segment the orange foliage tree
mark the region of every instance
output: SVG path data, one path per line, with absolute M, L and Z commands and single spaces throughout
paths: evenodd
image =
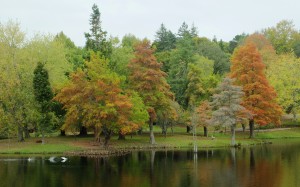
M 135 45 L 135 57 L 128 65 L 130 72 L 129 80 L 129 84 L 131 88 L 138 92 L 142 98 L 147 108 L 149 115 L 150 142 L 150 143 L 155 145 L 155 140 L 153 130 L 153 123 L 156 119 L 158 111 L 170 110 L 170 100 L 173 99 L 173 95 L 170 90 L 170 87 L 165 79 L 166 75 L 161 69 L 161 64 L 157 62 L 156 57 L 153 55 L 154 51 L 151 47 L 150 42 L 145 40 Z
M 262 58 L 260 54 L 254 44 L 248 43 L 243 46 L 239 47 L 234 53 L 231 60 L 232 63 L 230 76 L 236 79 L 236 84 L 242 86 L 245 94 L 243 99 L 242 104 L 245 108 L 253 114 L 253 117 L 249 120 L 250 134 L 250 138 L 254 138 L 254 123 L 261 125 L 265 125 L 271 123 L 278 125 L 280 124 L 280 119 L 282 112 L 281 107 L 276 103 L 276 99 L 277 95 L 273 87 L 271 87 L 266 78 L 264 70 L 265 70 L 265 66 L 262 61 Z
M 86 62 L 86 69 L 85 71 L 78 69 L 75 73 L 71 74 L 71 82 L 63 88 L 56 96 L 54 99 L 62 103 L 67 111 L 64 129 L 70 127 L 79 123 L 81 123 L 86 127 L 91 127 L 95 129 L 95 138 L 99 140 L 101 131 L 104 133 L 105 137 L 104 145 L 106 146 L 113 132 L 114 133 L 120 133 L 124 134 L 129 133 L 139 128 L 139 120 L 133 119 L 133 112 L 132 114 L 133 105 L 129 96 L 124 94 L 120 86 L 120 79 L 117 74 L 109 71 L 106 61 L 99 58 L 99 56 L 95 54 L 91 54 L 91 62 Z
M 265 36 L 261 34 L 256 33 L 251 35 L 250 35 L 245 39 L 244 44 L 249 44 L 251 43 L 255 45 L 261 55 L 263 63 L 266 65 L 266 70 L 272 62 L 273 64 L 275 60 L 276 61 L 277 56 L 274 48 L 270 42 L 269 42 Z

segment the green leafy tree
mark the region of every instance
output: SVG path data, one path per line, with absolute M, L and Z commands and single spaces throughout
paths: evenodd
M 174 49 L 169 53 L 170 58 L 168 64 L 164 65 L 170 69 L 167 71 L 168 75 L 168 83 L 170 84 L 172 92 L 175 94 L 176 101 L 184 108 L 188 108 L 188 102 L 185 96 L 185 94 L 188 84 L 187 73 L 188 75 L 188 64 L 195 62 L 195 44 L 193 38 L 195 34 L 192 30 L 188 29 L 188 25 L 185 23 L 183 23 L 178 32 L 178 36 L 176 44 L 176 49 Z
M 29 126 L 33 127 L 36 122 L 37 107 L 34 99 L 32 83 L 33 73 L 33 68 L 34 64 L 27 60 L 29 56 L 25 49 L 27 46 L 25 33 L 21 29 L 19 23 L 9 21 L 5 24 L 0 24 L 0 72 L 1 70 L 0 79 L 0 107 L 3 114 L 0 117 L 1 126 L 8 132 L 17 132 L 18 141 L 24 141 L 24 131 L 27 132 Z
M 53 36 L 49 35 L 44 35 L 36 34 L 30 41 L 26 47 L 26 51 L 27 55 L 25 60 L 27 61 L 36 67 L 38 62 L 43 63 L 49 74 L 49 81 L 53 91 L 55 94 L 59 90 L 69 81 L 68 74 L 73 71 L 74 68 L 72 63 L 69 62 L 67 58 L 68 54 L 67 50 L 63 41 L 57 39 Z M 33 77 L 33 69 L 29 72 L 31 72 Z
M 300 40 L 300 35 L 298 31 L 296 30 L 294 25 L 292 21 L 286 20 L 282 20 L 273 27 L 265 29 L 262 31 L 268 40 L 271 42 L 275 49 L 278 55 L 279 54 L 288 53 L 293 52 L 293 50 L 296 45 Z
M 61 32 L 55 36 L 54 40 L 57 40 L 57 42 L 63 44 L 65 49 L 66 60 L 71 64 L 72 64 L 74 70 L 76 70 L 78 68 L 83 68 L 84 66 L 84 60 L 83 58 L 84 52 L 82 48 L 76 46 L 73 41 L 62 32 Z
M 210 39 L 204 38 L 197 38 L 195 41 L 196 45 L 197 53 L 202 56 L 206 57 L 209 59 L 214 61 L 214 73 L 222 75 L 228 72 L 229 72 L 230 68 L 229 55 L 222 51 L 222 50 L 218 44 L 209 40 Z
M 132 46 L 129 46 L 132 44 L 127 43 L 129 44 L 121 45 L 117 45 L 117 46 L 113 48 L 110 60 L 108 65 L 111 70 L 126 78 L 129 74 L 129 71 L 127 67 L 130 60 L 134 58 L 134 50 Z
M 236 35 L 230 42 L 229 40 L 229 44 L 228 49 L 231 54 L 234 52 L 235 48 L 239 46 L 239 45 L 243 43 L 244 40 L 247 36 L 247 34 L 243 33 L 239 35 Z
M 134 46 L 138 43 L 142 41 L 134 35 L 132 34 L 125 34 L 127 35 L 123 36 L 122 41 L 121 43 L 122 47 L 129 47 L 133 49 L 134 49 Z
M 196 60 L 197 59 L 195 63 L 190 63 L 188 66 L 188 76 L 187 74 L 188 81 L 188 85 L 185 94 L 189 107 L 194 108 L 192 107 L 198 106 L 201 101 L 209 98 L 212 94 L 212 89 L 217 86 L 216 75 L 213 74 L 213 61 L 206 58 L 202 56 L 196 56 Z
M 277 92 L 278 98 L 278 102 L 283 108 L 287 113 L 291 113 L 294 115 L 294 119 L 296 118 L 296 114 L 299 112 L 300 104 L 300 63 L 299 59 L 294 56 L 291 52 L 290 54 L 286 54 L 278 55 L 275 61 L 270 64 L 266 72 L 267 77 L 271 84 Z

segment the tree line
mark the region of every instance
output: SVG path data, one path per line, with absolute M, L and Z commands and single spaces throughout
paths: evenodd
M 35 130 L 37 135 L 59 130 L 64 134 L 65 130 L 74 133 L 86 134 L 88 130 L 94 131 L 96 141 L 100 141 L 100 134 L 104 136 L 105 146 L 113 134 L 118 134 L 120 139 L 124 139 L 126 135 L 148 128 L 150 132 L 150 143 L 155 144 L 153 125 L 160 125 L 164 134 L 175 125 L 187 126 L 188 132 L 198 126 L 203 127 L 206 137 L 208 125 L 231 127 L 233 145 L 236 124 L 249 125 L 250 137 L 254 137 L 254 125 L 280 125 L 282 113 L 287 113 L 296 116 L 299 111 L 300 97 L 300 60 L 300 34 L 291 21 L 285 20 L 279 22 L 276 26 L 251 34 L 243 33 L 235 36 L 231 41 L 227 42 L 216 38 L 212 40 L 199 36 L 197 28 L 184 22 L 175 34 L 162 23 L 155 35 L 153 43 L 147 39 L 140 39 L 132 34 L 127 34 L 121 39 L 107 35 L 101 24 L 101 14 L 97 5 L 93 5 L 90 17 L 90 31 L 85 33 L 86 43 L 84 47 L 78 47 L 62 32 L 54 36 L 38 34 L 29 39 L 21 29 L 20 24 L 12 21 L 0 25 L 0 109 L 0 136 L 9 138 L 16 136 L 20 142 L 29 137 L 29 132 Z

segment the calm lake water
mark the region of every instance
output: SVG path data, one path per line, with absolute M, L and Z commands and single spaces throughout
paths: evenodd
M 26 157 L 0 157 L 0 186 L 24 186 L 37 187 L 51 186 L 55 187 L 64 186 L 72 187 L 79 186 L 99 186 L 108 187 L 119 186 L 134 187 L 153 186 L 171 187 L 175 186 L 182 187 L 189 186 L 232 187 L 300 187 L 300 141 L 298 144 L 276 145 L 263 145 L 250 148 L 232 149 L 208 150 L 199 150 L 196 155 L 191 151 L 153 151 L 135 152 L 121 157 L 99 158 L 73 157 L 68 158 L 65 162 L 57 158 L 53 158 L 49 160 L 49 156 L 41 157 L 33 157 L 31 161 Z

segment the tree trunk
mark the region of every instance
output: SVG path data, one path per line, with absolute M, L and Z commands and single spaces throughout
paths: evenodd
M 108 143 L 111 137 L 110 133 L 105 133 L 105 137 L 104 146 L 106 149 L 108 145 Z
M 42 144 L 45 144 L 44 131 L 42 131 Z
M 119 135 L 118 140 L 125 140 L 125 135 L 120 132 L 117 134 Z
M 23 142 L 24 141 L 23 132 L 23 128 L 24 127 L 20 126 L 18 128 L 18 142 Z
M 25 138 L 30 138 L 29 130 L 28 129 L 27 124 L 26 126 L 25 124 L 24 129 Z
M 207 137 L 208 137 L 208 133 L 207 128 L 208 127 L 204 126 L 204 136 Z
M 94 134 L 95 142 L 100 143 L 101 142 L 99 128 L 95 127 L 94 130 Z
M 190 133 L 191 129 L 191 127 L 190 126 L 186 126 L 187 130 L 187 133 Z
M 153 122 L 151 118 L 149 122 L 150 136 L 150 144 L 153 145 L 155 144 L 155 139 L 153 129 Z
M 245 128 L 246 128 L 245 124 L 242 124 L 243 133 L 244 131 L 245 133 Z
M 87 136 L 87 128 L 83 126 L 80 128 L 80 132 L 79 136 Z
M 254 138 L 254 120 L 252 119 L 250 119 L 249 122 L 250 136 L 249 138 Z
M 138 131 L 138 134 L 141 135 L 142 135 L 142 130 L 144 129 L 140 128 Z
M 235 140 L 235 125 L 232 125 L 231 128 L 231 146 L 235 146 L 236 145 Z
M 65 131 L 66 130 L 60 130 L 60 136 L 66 136 Z

